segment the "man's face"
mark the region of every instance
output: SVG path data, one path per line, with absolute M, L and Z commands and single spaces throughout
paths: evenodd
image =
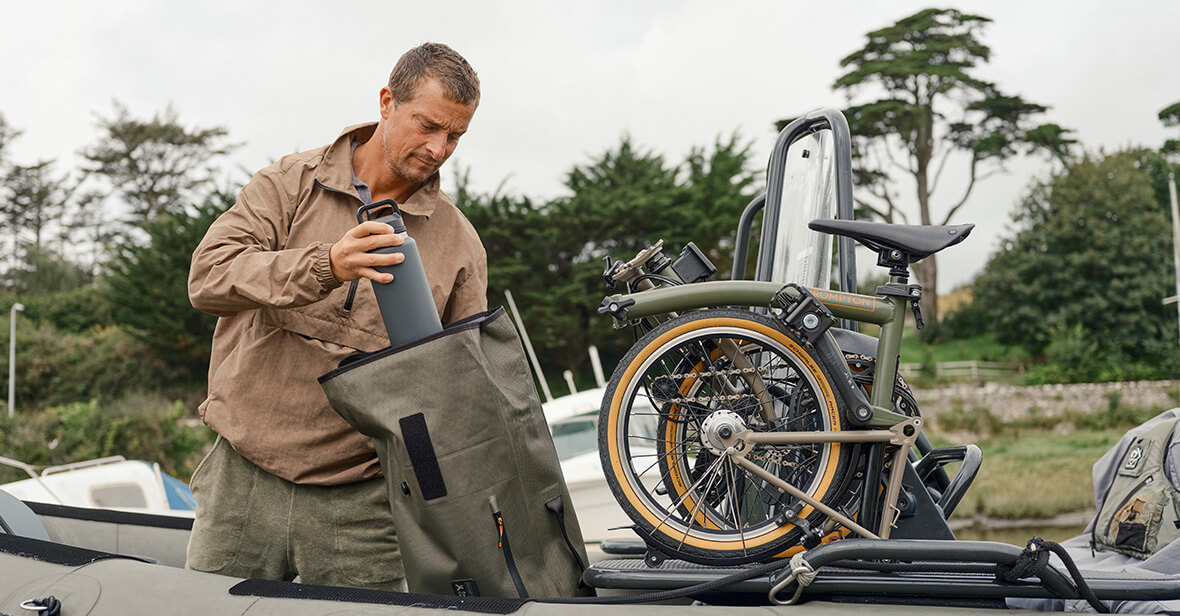
M 388 88 L 382 88 L 381 95 L 382 139 L 386 163 L 392 172 L 413 183 L 422 183 L 435 173 L 454 151 L 460 138 L 467 130 L 477 106 L 458 103 L 447 98 L 437 80 L 427 77 L 419 86 L 416 96 L 410 101 L 397 104 Z

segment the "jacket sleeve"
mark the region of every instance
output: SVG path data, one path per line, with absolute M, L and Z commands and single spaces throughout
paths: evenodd
M 464 268 L 466 276 L 459 278 L 452 290 L 443 314 L 442 321 L 444 325 L 487 310 L 487 265 L 486 254 L 480 245 L 475 261 Z
M 329 254 L 331 244 L 316 241 L 304 247 L 284 249 L 295 210 L 294 198 L 282 189 L 274 176 L 263 171 L 256 175 L 241 191 L 235 204 L 213 223 L 193 255 L 188 284 L 190 301 L 196 309 L 219 316 L 227 316 L 240 312 L 265 307 L 288 308 L 306 305 L 320 300 L 342 284 L 332 275 Z

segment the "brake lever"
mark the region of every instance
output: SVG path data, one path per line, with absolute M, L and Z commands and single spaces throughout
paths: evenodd
M 603 277 L 605 281 L 607 289 L 614 290 L 616 285 L 614 277 L 621 266 L 622 262 L 615 260 L 609 255 L 603 257 L 604 265 Z

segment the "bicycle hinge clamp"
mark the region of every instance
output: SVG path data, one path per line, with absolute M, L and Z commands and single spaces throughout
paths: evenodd
M 782 311 L 778 320 L 792 329 L 809 343 L 814 344 L 836 321 L 832 312 L 818 300 L 804 287 L 792 283 L 784 286 L 776 293 L 771 302 L 771 307 Z M 795 290 L 793 297 L 789 290 Z

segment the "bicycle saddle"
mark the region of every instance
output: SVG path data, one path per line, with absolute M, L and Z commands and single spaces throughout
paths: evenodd
M 943 249 L 961 242 L 968 236 L 975 225 L 969 224 L 936 226 L 920 225 L 904 225 L 858 221 L 827 219 L 812 220 L 808 225 L 811 230 L 849 237 L 878 252 L 896 249 L 904 253 L 908 262 L 915 262 Z

